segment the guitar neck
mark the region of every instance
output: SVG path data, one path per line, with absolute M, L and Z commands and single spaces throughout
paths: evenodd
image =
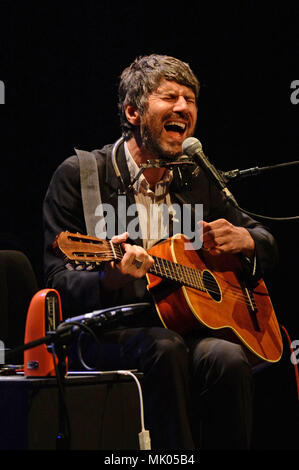
M 204 291 L 205 289 L 199 270 L 193 268 L 178 264 L 168 260 L 154 256 L 151 257 L 154 259 L 154 265 L 150 268 L 149 272 L 165 279 L 177 282 L 182 285 L 194 288 L 198 290 Z
M 185 286 L 192 287 L 198 290 L 204 291 L 206 290 L 204 286 L 202 278 L 199 270 L 186 266 L 152 255 L 151 255 L 154 260 L 154 265 L 150 268 L 149 273 L 168 280 L 173 281 Z M 115 260 L 121 260 L 124 254 L 122 247 L 120 245 L 116 245 L 110 242 L 110 244 L 114 253 Z

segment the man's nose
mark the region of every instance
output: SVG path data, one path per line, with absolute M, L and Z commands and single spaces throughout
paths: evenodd
M 174 105 L 173 110 L 175 112 L 180 112 L 184 111 L 184 112 L 188 111 L 188 104 L 184 96 L 179 96 L 177 100 Z

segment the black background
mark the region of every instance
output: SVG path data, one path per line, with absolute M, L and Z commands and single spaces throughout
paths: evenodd
M 74 152 L 73 147 L 90 150 L 115 141 L 120 135 L 117 107 L 118 78 L 123 69 L 137 56 L 154 52 L 173 55 L 189 63 L 201 81 L 197 136 L 202 142 L 205 152 L 217 168 L 224 170 L 270 165 L 299 159 L 298 119 L 299 107 L 291 103 L 291 81 L 298 80 L 299 8 L 295 3 L 247 1 L 215 2 L 199 1 L 177 2 L 152 2 L 128 1 L 123 3 L 97 0 L 48 2 L 1 0 L 0 5 L 0 78 L 5 84 L 5 105 L 0 106 L 1 164 L 1 248 L 17 247 L 28 254 L 43 288 L 42 261 L 42 202 L 51 176 L 57 165 Z M 297 166 L 231 183 L 230 188 L 242 207 L 255 213 L 278 217 L 298 215 L 298 182 L 299 170 Z M 298 286 L 297 277 L 299 220 L 282 222 L 267 222 L 276 236 L 280 251 L 280 261 L 277 271 L 266 281 L 280 321 L 289 328 L 294 338 L 298 337 Z

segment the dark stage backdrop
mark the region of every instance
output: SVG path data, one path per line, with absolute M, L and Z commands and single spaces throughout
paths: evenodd
M 0 0 L 0 79 L 5 85 L 5 105 L 0 106 L 1 126 L 1 185 L 1 248 L 18 248 L 28 254 L 43 288 L 42 263 L 42 203 L 51 175 L 60 162 L 72 154 L 74 147 L 90 150 L 115 141 L 120 135 L 117 111 L 117 87 L 119 74 L 136 56 L 154 52 L 173 55 L 190 63 L 201 82 L 197 136 L 203 144 L 204 150 L 217 168 L 224 170 L 270 165 L 299 159 L 298 119 L 299 115 L 299 95 L 290 87 L 294 81 L 299 80 L 298 59 L 299 34 L 298 21 L 299 8 L 295 3 L 249 1 L 223 2 L 192 1 L 184 2 L 118 2 L 96 0 L 48 2 Z M 299 215 L 298 192 L 299 166 L 244 180 L 229 186 L 243 208 L 261 214 L 277 217 Z M 280 262 L 277 272 L 267 281 L 279 318 L 298 338 L 298 285 L 296 271 L 299 259 L 298 248 L 299 220 L 282 222 L 268 222 L 277 238 L 280 249 Z

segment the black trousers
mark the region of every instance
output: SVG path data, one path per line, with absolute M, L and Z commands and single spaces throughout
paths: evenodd
M 252 424 L 253 381 L 251 368 L 242 347 L 227 341 L 211 337 L 202 337 L 195 334 L 184 339 L 178 334 L 162 327 L 130 327 L 104 332 L 100 335 L 101 349 L 87 336 L 80 340 L 80 349 L 85 362 L 99 370 L 136 369 L 144 374 L 142 384 L 146 430 L 150 431 L 152 450 L 237 449 L 249 449 Z

